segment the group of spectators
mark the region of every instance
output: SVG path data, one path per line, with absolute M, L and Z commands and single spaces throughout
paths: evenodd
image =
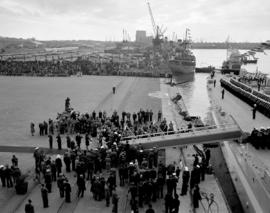
M 270 127 L 266 128 L 262 127 L 260 129 L 254 128 L 251 133 L 251 134 L 248 139 L 249 142 L 257 149 L 263 149 L 267 148 L 270 149 Z
M 166 119 L 162 118 L 162 114 L 160 110 L 155 116 L 152 110 L 145 110 L 141 109 L 137 112 L 132 113 L 124 111 L 120 114 L 115 111 L 109 116 L 106 111 L 95 112 L 82 114 L 79 112 L 73 111 L 70 107 L 70 101 L 67 97 L 65 107 L 65 111 L 57 116 L 56 121 L 51 120 L 38 123 L 40 137 L 41 136 L 46 135 L 54 135 L 55 133 L 59 136 L 65 134 L 70 135 L 83 134 L 88 135 L 85 137 L 97 137 L 102 145 L 102 141 L 106 136 L 106 142 L 113 143 L 116 136 L 121 138 L 119 140 L 127 140 L 131 139 L 135 136 L 139 136 L 143 137 L 152 136 L 156 133 L 165 132 L 173 132 L 174 130 L 172 122 L 167 123 Z M 35 124 L 31 123 L 30 127 L 32 136 L 35 134 Z
M 21 171 L 18 165 L 18 159 L 14 154 L 11 159 L 11 166 L 8 164 L 4 165 L 0 165 L 0 175 L 2 186 L 3 187 L 11 188 L 15 187 L 17 193 L 19 194 L 23 194 L 25 190 L 25 181 L 26 176 L 22 175 Z M 21 185 L 23 184 L 24 186 Z M 22 188 L 23 186 L 23 190 Z
M 251 84 L 253 82 L 257 82 L 258 85 L 265 85 L 267 81 L 267 77 L 266 76 L 261 74 L 256 74 L 257 73 L 253 74 L 248 74 L 244 75 L 239 78 L 239 81 L 244 83 Z
M 158 149 L 154 148 L 149 150 L 144 150 L 140 145 L 136 146 L 131 146 L 128 142 L 124 143 L 120 143 L 116 140 L 113 144 L 106 143 L 106 146 L 102 146 L 95 149 L 84 150 L 77 146 L 69 148 L 63 156 L 58 155 L 55 160 L 43 153 L 41 149 L 36 148 L 34 155 L 36 168 L 36 179 L 39 183 L 43 182 L 41 190 L 44 208 L 49 207 L 49 194 L 52 190 L 52 182 L 57 181 L 60 197 L 65 197 L 65 202 L 71 202 L 71 186 L 67 178 L 63 173 L 68 173 L 72 172 L 76 173 L 77 196 L 83 198 L 87 180 L 91 184 L 90 189 L 90 193 L 95 201 L 104 201 L 108 208 L 112 203 L 112 212 L 118 212 L 118 206 L 119 196 L 116 192 L 117 184 L 121 187 L 129 187 L 126 204 L 129 203 L 131 210 L 136 213 L 146 204 L 152 210 L 152 203 L 160 199 L 164 199 L 165 203 L 165 213 L 174 213 L 178 212 L 180 204 L 179 195 L 177 192 L 177 184 L 182 173 L 182 183 L 181 196 L 186 196 L 189 187 L 192 192 L 193 198 L 193 204 L 195 208 L 198 208 L 200 197 L 199 184 L 204 178 L 210 158 L 210 151 L 206 150 L 204 155 L 194 155 L 193 169 L 190 173 L 188 167 L 183 167 L 182 161 L 178 164 L 174 163 L 166 167 L 158 158 Z M 165 195 L 164 190 L 165 185 L 167 189 Z M 116 178 L 118 171 L 119 183 L 117 178 Z M 40 180 L 43 176 L 43 181 Z
M 77 74 L 79 72 L 86 75 L 91 74 L 98 72 L 112 73 L 119 70 L 119 66 L 120 66 L 118 62 L 109 61 L 105 62 L 96 62 L 89 60 L 78 58 L 75 60 L 43 60 L 0 60 L 0 75 L 37 75 L 41 76 L 60 75 L 64 75 L 68 76 Z

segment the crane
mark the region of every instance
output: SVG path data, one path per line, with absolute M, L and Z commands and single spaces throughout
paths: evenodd
M 163 41 L 163 36 L 166 30 L 167 29 L 162 30 L 162 27 L 160 27 L 157 25 L 156 25 L 153 14 L 150 4 L 150 3 L 148 0 L 147 3 L 148 8 L 151 21 L 154 34 L 154 36 L 153 43 L 154 47 L 160 47 L 160 46 Z

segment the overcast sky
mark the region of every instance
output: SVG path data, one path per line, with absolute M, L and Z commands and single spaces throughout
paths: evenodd
M 0 0 L 0 36 L 17 37 L 27 38 L 34 37 L 39 40 L 66 39 L 83 39 L 106 40 L 121 40 L 123 28 L 127 30 L 133 40 L 134 39 L 136 30 L 146 30 L 150 36 L 152 33 L 152 27 L 147 5 L 145 0 Z M 264 41 L 270 39 L 270 0 L 150 0 L 150 2 L 155 20 L 158 25 L 162 25 L 167 28 L 166 34 L 170 39 L 174 31 L 178 36 L 178 38 L 182 37 L 186 28 L 190 28 L 193 40 L 198 41 L 202 40 L 207 41 L 225 41 L 229 34 L 231 41 Z

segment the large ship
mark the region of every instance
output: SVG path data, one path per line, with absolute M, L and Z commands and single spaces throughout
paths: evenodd
M 171 70 L 174 75 L 181 74 L 191 74 L 195 72 L 196 60 L 196 59 L 192 52 L 190 48 L 190 40 L 187 38 L 188 34 L 188 28 L 186 31 L 186 35 L 184 40 L 178 40 L 177 44 L 172 53 L 168 62 L 170 70 Z
M 229 48 L 231 49 L 227 49 L 227 60 L 223 62 L 221 70 L 221 73 L 225 74 L 230 73 L 234 73 L 235 75 L 239 75 L 241 68 L 242 63 L 241 60 L 242 57 L 239 51 L 240 50 Z

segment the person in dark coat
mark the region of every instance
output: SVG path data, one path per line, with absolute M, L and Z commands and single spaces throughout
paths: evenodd
M 57 155 L 57 157 L 55 161 L 57 173 L 58 178 L 59 176 L 59 174 L 62 173 L 62 163 L 61 156 L 59 155 Z
M 48 124 L 45 120 L 43 123 L 44 136 L 45 135 L 49 134 L 48 133 Z
M 51 194 L 52 182 L 52 178 L 51 171 L 48 169 L 47 169 L 45 174 L 44 179 L 45 184 L 49 194 L 50 192 Z
M 90 138 L 88 134 L 86 134 L 85 137 L 85 144 L 87 151 L 90 144 Z
M 64 155 L 64 159 L 63 159 L 66 166 L 66 172 L 70 172 L 71 170 L 70 166 L 71 162 L 71 160 L 70 156 L 68 152 L 67 151 Z
M 74 140 L 71 140 L 70 145 L 70 149 L 73 150 L 75 149 L 75 144 Z
M 257 106 L 255 103 L 252 110 L 252 115 L 254 121 L 256 117 Z
M 72 171 L 75 171 L 76 168 L 75 167 L 76 163 L 75 165 L 76 157 L 76 155 L 74 151 L 71 151 L 71 156 L 70 154 L 72 168 Z
M 6 165 L 6 169 L 4 170 L 5 172 L 6 181 L 7 185 L 8 188 L 13 187 L 12 174 L 12 172 L 8 165 Z
M 64 191 L 65 187 L 64 189 L 65 186 L 64 185 L 65 179 L 63 175 L 62 174 L 58 177 L 57 181 L 57 185 L 59 189 L 59 193 L 61 198 L 65 197 L 64 196 Z
M 173 199 L 172 206 L 173 206 L 172 209 L 172 213 L 178 213 L 179 212 L 179 208 L 180 204 L 179 198 L 177 194 L 175 194 L 175 198 Z
M 66 138 L 67 148 L 71 148 L 71 139 L 69 135 L 67 135 Z
M 55 138 L 57 138 L 58 150 L 61 150 L 62 148 L 62 142 L 61 137 L 58 133 L 58 136 Z
M 83 197 L 84 196 L 84 192 L 86 188 L 85 183 L 85 179 L 84 181 L 83 175 L 80 175 L 78 178 L 77 182 L 78 190 L 78 197 L 81 197 L 79 196 Z
M 193 197 L 193 207 L 196 208 L 194 209 L 199 208 L 199 201 L 202 199 L 200 193 L 200 189 L 198 185 L 196 184 L 194 188 L 193 195 L 192 199 Z
M 206 162 L 206 166 L 208 167 L 211 155 L 211 153 L 210 149 L 207 148 L 205 152 Z
M 172 199 L 173 201 L 172 195 L 167 193 L 165 196 L 165 200 L 164 198 L 165 202 L 165 213 L 167 213 L 171 212 L 172 206 Z
M 190 173 L 188 169 L 188 167 L 185 167 L 183 172 L 182 179 L 182 183 L 181 196 L 186 195 L 187 193 L 188 185 L 190 177 Z
M 221 94 L 222 92 L 222 99 L 224 99 L 225 90 L 223 88 Z
M 11 161 L 13 166 L 16 167 L 18 166 L 18 158 L 14 155 L 13 154 Z
M 35 211 L 34 210 L 34 206 L 32 205 L 32 201 L 33 200 L 29 199 L 27 204 L 25 206 L 25 213 L 34 213 Z
M 52 181 L 56 181 L 57 177 L 56 179 L 57 175 L 57 170 L 56 165 L 54 159 L 51 164 L 51 171 L 52 177 Z
M 113 203 L 112 213 L 118 213 L 118 204 L 119 198 L 115 190 L 113 190 L 112 197 L 112 205 Z
M 65 201 L 68 203 L 72 202 L 71 201 L 71 188 L 70 184 L 67 179 L 66 179 L 64 183 L 65 198 Z
M 53 147 L 53 136 L 51 135 L 48 136 L 49 140 L 49 148 L 52 149 Z
M 77 146 L 80 148 L 81 144 L 81 142 L 82 136 L 79 134 L 77 134 L 75 138 Z
M 163 198 L 163 190 L 165 182 L 163 177 L 162 174 L 159 174 L 157 180 L 157 198 Z
M 44 185 L 43 183 L 41 189 L 41 194 L 43 202 L 43 206 L 44 208 L 48 208 L 49 207 L 48 202 L 48 191 Z
M 39 123 L 39 132 L 40 136 L 43 136 L 44 130 L 43 132 L 44 126 L 43 128 L 43 123 Z

